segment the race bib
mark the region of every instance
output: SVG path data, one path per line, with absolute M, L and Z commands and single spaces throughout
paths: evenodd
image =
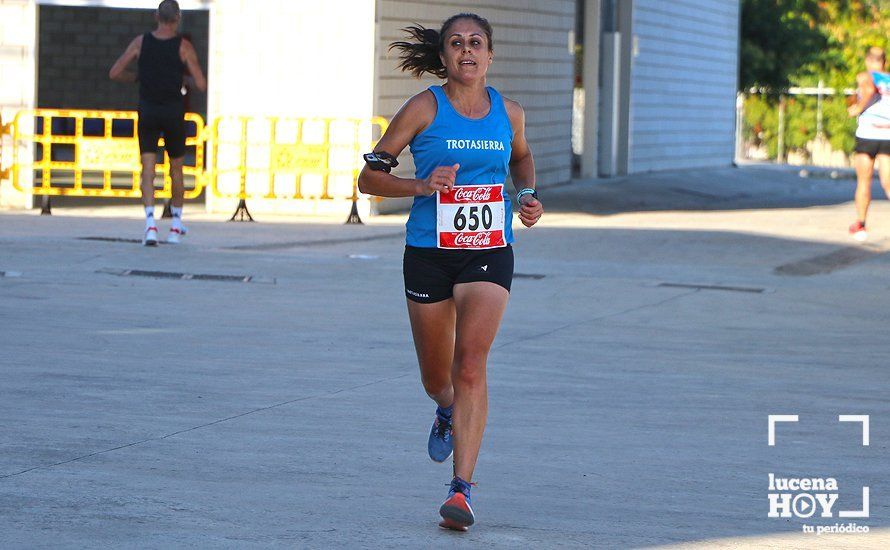
M 437 227 L 438 247 L 450 249 L 484 249 L 497 248 L 506 246 L 505 233 L 505 206 L 503 196 L 503 183 L 489 185 L 471 185 L 455 187 L 450 193 L 437 192 Z

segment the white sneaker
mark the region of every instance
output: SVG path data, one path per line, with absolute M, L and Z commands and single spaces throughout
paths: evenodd
M 158 240 L 157 227 L 151 226 L 146 229 L 143 240 L 143 246 L 155 246 L 158 244 Z
M 853 239 L 859 242 L 863 242 L 867 240 L 867 234 L 865 226 L 862 222 L 858 221 L 849 227 L 849 232 Z
M 180 243 L 181 237 L 185 236 L 187 232 L 185 225 L 178 229 L 171 228 L 166 240 L 167 244 L 176 244 Z

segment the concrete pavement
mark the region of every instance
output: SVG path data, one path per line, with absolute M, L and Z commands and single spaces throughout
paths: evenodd
M 845 234 L 852 217 L 852 181 L 800 177 L 786 170 L 749 168 L 667 173 L 558 187 L 541 192 L 547 213 L 539 228 L 518 231 L 516 275 L 511 302 L 489 362 L 490 414 L 473 496 L 479 524 L 464 536 L 436 529 L 436 512 L 451 471 L 425 457 L 425 439 L 434 408 L 421 390 L 405 310 L 400 268 L 404 216 L 382 216 L 359 228 L 328 219 L 294 224 L 267 218 L 256 224 L 238 224 L 186 210 L 191 233 L 183 245 L 147 248 L 113 239 L 136 239 L 142 223 L 133 208 L 56 208 L 52 217 L 0 212 L 0 373 L 0 547 L 11 548 L 68 547 L 213 548 L 549 547 L 622 548 L 703 543 L 708 547 L 890 547 L 888 328 L 890 324 L 890 204 L 878 200 L 872 208 L 869 244 L 856 246 Z M 836 477 L 839 496 L 832 519 L 768 518 L 768 473 L 786 477 Z M 801 525 L 867 524 L 870 534 L 805 536 Z M 798 414 L 800 422 L 777 427 L 777 446 L 767 446 L 768 414 Z M 870 415 L 870 446 L 862 446 L 859 426 L 837 421 L 840 414 Z M 838 510 L 859 510 L 862 486 L 870 487 L 870 518 L 840 520 Z

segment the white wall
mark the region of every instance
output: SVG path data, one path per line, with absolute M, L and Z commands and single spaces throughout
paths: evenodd
M 36 6 L 33 0 L 1 0 L 0 5 L 0 115 L 4 124 L 10 123 L 18 110 L 34 108 L 36 79 L 35 75 L 36 59 Z M 19 208 L 30 208 L 32 201 L 31 194 L 16 191 L 9 180 L 4 180 L 0 185 L 0 205 Z M 21 186 L 30 189 L 32 177 L 30 172 L 22 172 Z M 3 154 L 11 156 L 12 140 L 6 136 Z M 18 153 L 27 159 L 33 154 L 29 147 L 21 147 Z M 11 159 L 2 158 L 3 167 L 9 166 Z
M 252 116 L 370 118 L 373 113 L 374 0 L 330 0 L 323 2 L 303 0 L 216 0 L 211 10 L 209 67 L 208 118 L 248 115 Z M 252 211 L 301 212 L 323 212 L 329 206 L 343 211 L 344 220 L 350 206 L 340 200 L 334 204 L 308 203 L 299 205 L 292 202 L 251 200 L 248 204 Z M 207 209 L 213 211 L 232 211 L 235 207 L 230 199 L 218 199 L 208 192 Z M 261 189 L 269 183 L 265 174 L 247 180 L 249 189 Z M 335 184 L 338 196 L 351 194 L 351 181 L 342 180 Z M 229 177 L 220 182 L 227 191 L 237 185 L 237 178 Z M 315 189 L 316 179 L 308 175 L 303 189 Z M 261 123 L 249 129 L 261 134 L 267 131 Z M 282 189 L 287 188 L 286 178 L 282 178 Z M 257 149 L 256 154 L 262 156 L 265 152 Z
M 423 2 L 408 0 L 378 0 L 379 8 L 378 71 L 375 113 L 390 118 L 410 96 L 439 81 L 430 77 L 419 80 L 397 70 L 396 53 L 386 51 L 390 42 L 406 39 L 400 29 L 415 23 L 438 30 L 444 20 L 459 12 L 473 12 L 489 20 L 493 27 L 494 62 L 489 71 L 489 84 L 495 87 L 505 96 L 520 102 L 525 109 L 527 134 L 535 159 L 539 186 L 568 181 L 571 176 L 571 135 L 573 88 L 573 58 L 568 49 L 569 32 L 574 28 L 575 0 L 488 0 L 484 3 L 457 1 Z M 404 167 L 403 174 L 413 174 L 413 165 L 407 152 L 399 158 Z
M 369 117 L 372 105 L 374 0 L 332 0 L 321 2 L 298 0 L 216 0 L 211 13 L 210 76 L 213 88 L 209 98 L 213 115 L 246 114 L 266 114 L 282 116 L 318 116 Z
M 733 161 L 735 112 L 738 60 L 739 0 L 634 0 L 630 117 L 629 173 L 655 170 L 712 166 L 727 166 Z

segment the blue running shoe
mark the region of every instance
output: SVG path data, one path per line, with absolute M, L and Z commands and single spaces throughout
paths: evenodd
M 447 460 L 453 454 L 452 422 L 451 413 L 452 407 L 443 410 L 441 407 L 437 407 L 436 414 L 436 418 L 432 426 L 428 442 L 428 452 L 430 457 L 433 461 L 441 463 Z
M 475 520 L 474 513 L 471 507 L 471 499 L 470 492 L 472 484 L 456 476 L 452 480 L 447 500 L 441 505 L 439 513 L 443 519 L 439 524 L 441 528 L 462 531 L 467 531 L 469 526 L 473 525 Z

